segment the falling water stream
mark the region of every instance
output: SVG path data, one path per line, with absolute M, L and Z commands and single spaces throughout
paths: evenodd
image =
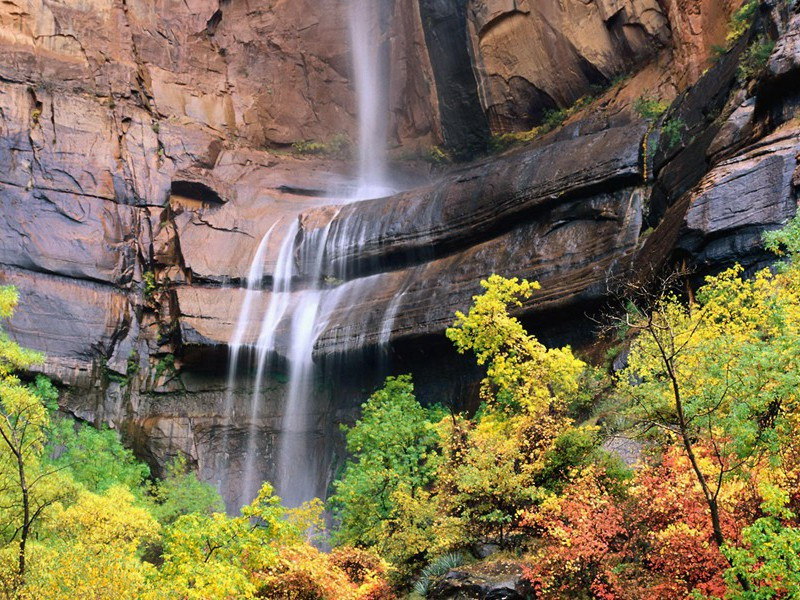
M 313 421 L 314 384 L 316 375 L 313 351 L 316 339 L 329 324 L 330 317 L 354 300 L 370 292 L 376 282 L 375 275 L 330 286 L 324 280 L 326 247 L 330 244 L 349 248 L 366 234 L 365 223 L 344 223 L 331 238 L 330 226 L 301 234 L 299 219 L 285 233 L 272 277 L 272 289 L 268 304 L 264 311 L 256 344 L 248 349 L 255 358 L 256 372 L 251 399 L 244 468 L 239 485 L 239 497 L 244 503 L 254 497 L 260 484 L 263 457 L 258 454 L 264 379 L 275 366 L 273 362 L 282 351 L 288 363 L 288 390 L 284 406 L 276 460 L 276 489 L 286 505 L 294 507 L 322 493 L 324 461 L 313 449 L 313 438 L 319 427 Z M 359 167 L 355 190 L 342 204 L 384 196 L 393 192 L 387 180 L 386 143 L 388 112 L 387 93 L 388 81 L 380 22 L 381 3 L 375 0 L 350 0 L 350 32 L 359 125 L 358 147 Z M 229 416 L 233 408 L 232 400 L 238 362 L 264 274 L 265 253 L 276 222 L 267 232 L 257 250 L 248 274 L 247 289 L 230 345 L 230 360 L 226 409 Z M 381 327 L 381 342 L 387 342 L 400 297 L 390 304 Z M 343 266 L 335 272 L 337 279 L 346 280 L 349 274 Z M 229 480 L 227 486 L 238 484 Z

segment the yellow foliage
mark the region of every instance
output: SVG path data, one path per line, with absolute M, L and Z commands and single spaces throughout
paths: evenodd
M 549 350 L 534 337 L 527 334 L 521 323 L 509 313 L 509 308 L 519 307 L 540 287 L 538 283 L 492 275 L 488 280 L 480 282 L 486 292 L 473 298 L 473 304 L 468 313 L 457 312 L 455 324 L 445 332 L 461 354 L 471 349 L 475 353 L 478 364 L 487 366 L 487 375 L 482 384 L 482 398 L 491 406 L 500 406 L 510 414 L 521 408 L 535 414 L 546 412 L 552 404 L 561 404 L 578 389 L 580 376 L 586 365 L 576 358 L 568 347 Z
M 66 508 L 58 506 L 52 517 L 51 528 L 44 543 L 37 543 L 31 549 L 28 573 L 21 595 L 22 599 L 47 600 L 83 599 L 90 600 L 135 600 L 144 592 L 148 574 L 153 568 L 139 560 L 138 551 L 141 544 L 156 539 L 160 526 L 145 509 L 136 506 L 134 497 L 128 489 L 118 486 L 109 489 L 103 496 L 83 491 L 75 503 Z

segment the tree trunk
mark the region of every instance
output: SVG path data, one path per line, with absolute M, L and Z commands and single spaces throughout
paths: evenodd
M 30 513 L 29 492 L 26 479 L 24 462 L 22 458 L 21 453 L 17 453 L 17 462 L 23 506 L 23 521 L 21 531 L 21 536 L 19 546 L 19 554 L 18 573 L 20 585 L 24 583 L 26 564 L 26 544 L 30 529 Z

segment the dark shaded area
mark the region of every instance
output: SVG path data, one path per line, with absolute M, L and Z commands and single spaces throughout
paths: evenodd
M 466 2 L 462 0 L 420 0 L 420 11 L 426 40 L 435 80 L 445 146 L 457 160 L 467 160 L 485 151 L 490 137 L 489 125 L 480 103 L 468 48 L 466 17 Z
M 221 197 L 216 191 L 207 185 L 198 181 L 176 180 L 172 182 L 171 189 L 171 194 L 181 196 L 208 204 L 223 204 L 227 201 Z

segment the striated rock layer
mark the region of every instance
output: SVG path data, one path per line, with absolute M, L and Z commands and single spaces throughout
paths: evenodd
M 696 0 L 396 2 L 385 0 L 383 31 L 391 63 L 389 144 L 406 157 L 441 141 L 465 157 L 487 141 L 488 131 L 527 129 L 547 108 L 566 107 L 597 84 L 641 67 L 641 71 L 558 130 L 515 150 L 456 167 L 434 170 L 426 163 L 398 160 L 393 166 L 397 195 L 344 205 L 353 185 L 350 161 L 290 150 L 292 143 L 313 140 L 327 148 L 354 131 L 354 105 L 344 0 L 245 3 L 210 0 L 146 3 L 129 0 L 49 3 L 11 0 L 0 6 L 0 281 L 18 287 L 22 304 L 7 329 L 22 344 L 48 353 L 42 370 L 64 386 L 63 408 L 80 418 L 114 425 L 157 469 L 178 452 L 187 455 L 206 480 L 217 481 L 242 471 L 253 382 L 246 351 L 233 388 L 227 388 L 227 349 L 244 297 L 244 282 L 257 248 L 269 230 L 263 290 L 256 295 L 246 341 L 253 344 L 271 293 L 272 275 L 282 242 L 295 223 L 300 231 L 292 241 L 300 288 L 311 270 L 304 260 L 313 244 L 325 242 L 326 322 L 315 344 L 315 357 L 329 372 L 318 384 L 309 442 L 326 467 L 343 455 L 337 423 L 351 419 L 366 392 L 390 369 L 414 371 L 422 397 L 464 402 L 480 374 L 444 343 L 442 333 L 492 272 L 538 280 L 543 287 L 519 312 L 546 340 L 580 342 L 592 335 L 583 318 L 603 304 L 617 283 L 678 261 L 697 267 L 698 277 L 738 261 L 753 269 L 768 259 L 758 243 L 763 230 L 784 224 L 797 210 L 800 87 L 799 17 L 783 8 L 762 12 L 760 30 L 780 38 L 760 78 L 745 85 L 737 68 L 754 30 L 704 73 L 709 46 L 724 40 L 727 16 L 737 3 Z M 285 395 L 286 322 L 278 337 L 278 359 L 265 387 L 258 423 L 261 476 L 271 478 Z M 661 122 L 677 124 L 677 142 L 636 116 L 629 105 L 649 85 L 681 93 Z M 448 51 L 450 38 L 465 44 Z

